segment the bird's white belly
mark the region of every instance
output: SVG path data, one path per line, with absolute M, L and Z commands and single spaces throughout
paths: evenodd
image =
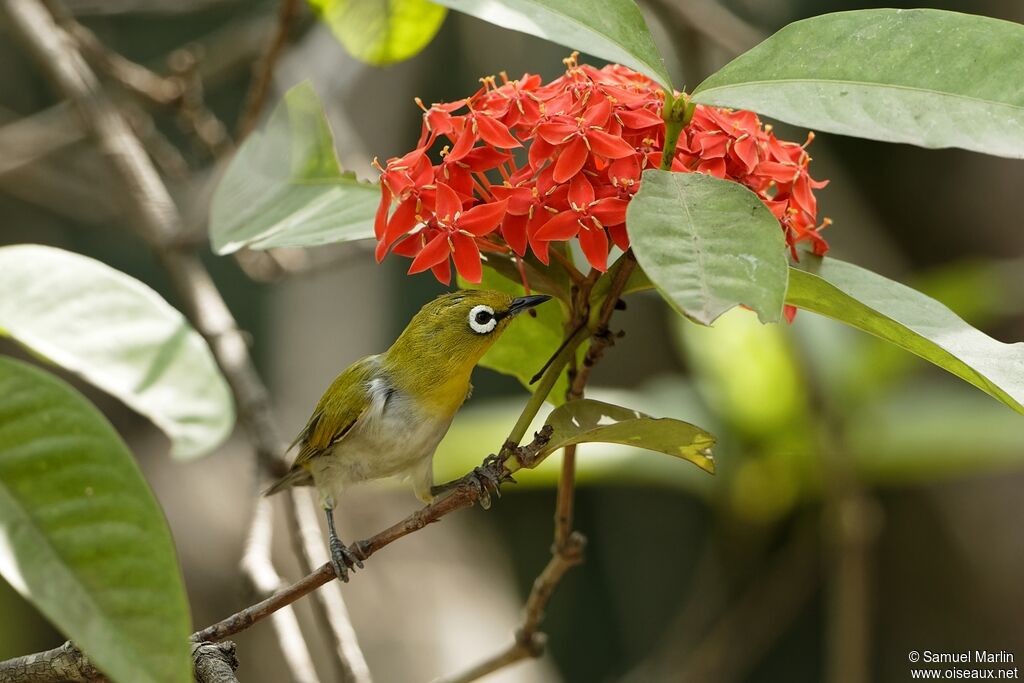
M 451 422 L 451 418 L 440 419 L 417 409 L 410 399 L 393 393 L 384 405 L 382 398 L 380 405 L 371 407 L 368 415 L 327 454 L 316 457 L 311 464 L 314 480 L 322 496 L 338 496 L 343 489 L 354 483 L 406 474 L 432 457 Z

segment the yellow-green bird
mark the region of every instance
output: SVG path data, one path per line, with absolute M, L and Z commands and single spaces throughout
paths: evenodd
M 315 484 L 327 518 L 331 559 L 338 577 L 346 581 L 348 569 L 363 565 L 337 536 L 332 511 L 341 492 L 354 483 L 398 475 L 410 477 L 417 497 L 428 503 L 434 495 L 432 460 L 437 446 L 448 430 L 455 414 L 471 392 L 470 376 L 475 366 L 516 315 L 551 298 L 543 295 L 516 297 L 496 291 L 466 290 L 442 295 L 424 305 L 386 353 L 365 357 L 344 370 L 329 386 L 293 445 L 300 447 L 290 471 L 266 491 L 267 496 L 291 486 Z

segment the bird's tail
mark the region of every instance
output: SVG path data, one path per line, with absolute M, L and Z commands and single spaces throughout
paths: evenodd
M 263 492 L 263 496 L 269 496 L 277 493 L 291 486 L 300 486 L 313 484 L 311 472 L 299 465 L 295 465 L 286 474 Z

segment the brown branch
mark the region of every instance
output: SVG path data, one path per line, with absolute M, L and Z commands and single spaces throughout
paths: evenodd
M 367 539 L 352 544 L 351 550 L 364 561 L 378 551 L 403 537 L 415 532 L 453 512 L 470 507 L 487 493 L 478 484 L 478 479 L 471 473 L 465 477 L 451 492 L 438 500 L 414 512 L 399 522 Z M 335 578 L 333 566 L 329 561 L 290 586 L 261 601 L 193 634 L 192 641 L 218 641 L 240 632 L 313 591 Z M 540 461 L 538 455 L 550 440 L 550 428 L 539 431 L 528 445 L 519 448 L 516 455 L 523 462 L 535 465 Z M 490 457 L 485 460 L 480 469 L 495 481 L 508 481 L 508 469 L 496 458 Z
M 67 642 L 57 648 L 0 662 L 0 683 L 106 683 L 107 679 L 73 643 Z M 230 642 L 214 643 L 193 643 L 191 649 L 194 675 L 197 683 L 238 683 L 233 671 L 239 666 L 235 654 L 235 644 Z
M 299 0 L 280 0 L 279 10 L 276 30 L 257 66 L 237 128 L 237 137 L 240 142 L 254 129 L 269 92 L 275 66 L 288 41 L 289 34 L 299 11 Z

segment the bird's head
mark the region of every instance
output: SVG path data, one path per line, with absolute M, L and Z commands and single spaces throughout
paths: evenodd
M 462 290 L 442 295 L 427 303 L 413 318 L 403 333 L 388 352 L 389 360 L 403 367 L 410 367 L 414 364 L 436 368 L 450 374 L 464 370 L 468 373 L 517 315 L 549 299 L 545 294 L 516 297 L 502 292 L 483 290 Z

